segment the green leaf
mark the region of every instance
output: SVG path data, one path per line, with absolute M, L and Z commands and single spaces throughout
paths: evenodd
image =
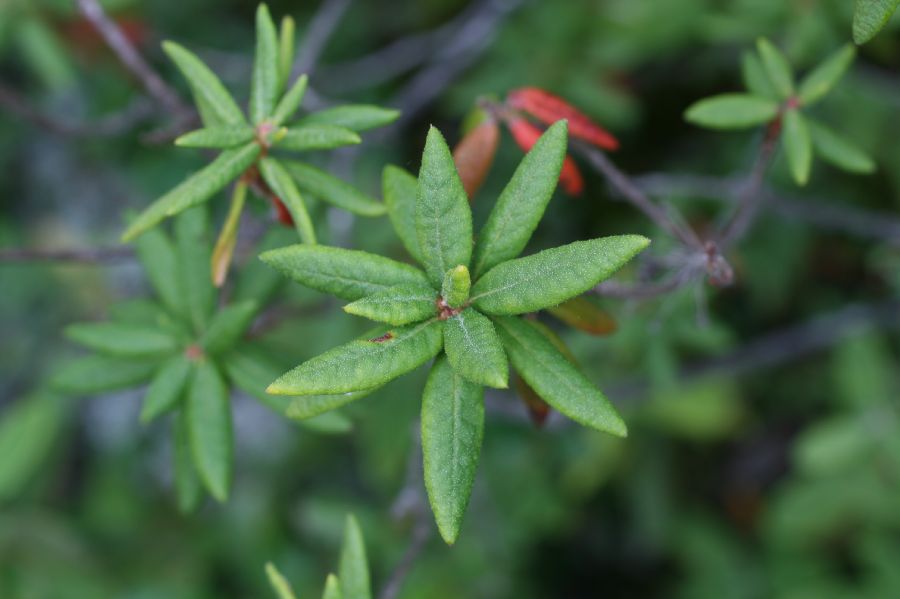
M 319 417 L 345 405 L 369 395 L 382 387 L 375 387 L 343 393 L 322 395 L 305 395 L 292 398 L 284 414 L 289 418 L 296 420 L 306 420 Z
M 718 129 L 737 129 L 753 127 L 772 121 L 777 117 L 779 110 L 779 104 L 773 100 L 747 94 L 732 93 L 719 95 L 701 100 L 691 105 L 686 111 L 684 116 L 687 121 L 699 126 Z
M 233 459 L 232 418 L 227 387 L 215 365 L 206 359 L 195 363 L 195 367 L 187 398 L 186 409 L 193 460 L 197 471 L 203 484 L 216 500 L 223 502 L 227 499 L 232 477 Z
M 180 289 L 186 305 L 188 319 L 198 333 L 204 330 L 209 319 L 215 309 L 216 293 L 210 274 L 211 250 L 207 236 L 208 230 L 208 216 L 205 208 L 197 208 L 184 212 L 175 222 L 175 236 L 179 265 Z
M 268 251 L 260 255 L 260 259 L 290 278 L 308 287 L 348 300 L 357 300 L 372 294 L 400 284 L 428 285 L 428 281 L 423 272 L 409 265 L 366 252 L 333 247 L 295 245 Z
M 165 52 L 179 69 L 190 86 L 196 102 L 200 108 L 205 125 L 209 127 L 227 125 L 248 124 L 243 113 L 219 79 L 197 56 L 175 42 L 167 41 L 162 44 Z
M 853 34 L 854 42 L 860 45 L 869 41 L 885 26 L 900 4 L 900 0 L 857 0 L 855 10 L 853 22 Z
M 231 265 L 234 250 L 236 245 L 241 216 L 246 198 L 247 184 L 242 178 L 234 186 L 227 216 L 214 246 L 210 261 L 210 267 L 213 284 L 217 287 L 221 287 L 224 283 Z
M 325 587 L 323 591 L 322 599 L 344 599 L 341 593 L 340 584 L 337 578 L 334 574 L 329 574 L 326 579 Z
M 272 122 L 273 126 L 278 127 L 291 118 L 300 106 L 307 90 L 308 82 L 308 76 L 302 75 L 296 79 L 292 86 L 279 102 L 276 107 L 272 117 Z
M 175 326 L 169 315 L 158 303 L 148 299 L 132 299 L 114 304 L 109 307 L 109 316 L 114 321 L 127 324 L 157 327 L 162 327 L 168 330 L 174 330 Z
M 649 239 L 635 235 L 621 235 L 576 242 L 503 263 L 493 268 L 477 281 L 472 290 L 472 303 L 480 310 L 489 314 L 518 314 L 535 311 L 556 305 L 572 297 L 579 295 L 610 276 L 649 244 Z
M 500 317 L 494 320 L 512 365 L 520 375 L 549 405 L 570 418 L 584 425 L 619 436 L 627 436 L 626 426 L 614 408 L 599 390 L 536 329 L 520 318 Z
M 288 129 L 285 134 L 276 141 L 274 145 L 279 149 L 295 151 L 302 151 L 332 149 L 361 143 L 361 139 L 358 134 L 347 128 L 329 125 L 304 125 Z
M 441 297 L 451 308 L 459 308 L 468 300 L 471 287 L 471 281 L 469 270 L 463 265 L 459 265 L 447 271 L 444 277 L 441 290 Z
M 268 8 L 265 4 L 260 4 L 257 9 L 256 16 L 256 44 L 251 83 L 251 92 L 249 108 L 249 113 L 254 124 L 259 124 L 271 116 L 274 109 L 279 89 L 279 44 L 276 29 Z
M 865 421 L 855 415 L 849 416 L 843 415 L 817 421 L 804 431 L 793 446 L 793 463 L 803 472 L 812 476 L 835 475 L 852 471 L 868 460 L 877 448 L 879 441 Z
M 444 332 L 444 346 L 447 357 L 454 370 L 471 382 L 496 388 L 508 388 L 508 362 L 500 340 L 491 321 L 474 309 L 467 309 L 445 321 Z
M 140 418 L 143 423 L 148 423 L 160 415 L 174 408 L 181 399 L 191 373 L 191 362 L 183 355 L 175 355 L 162 365 L 154 377 L 143 400 L 143 404 Z
M 421 321 L 433 317 L 437 314 L 436 302 L 437 298 L 437 293 L 430 285 L 409 283 L 390 287 L 367 296 L 344 306 L 344 312 L 376 321 L 398 326 Z
M 185 315 L 185 308 L 179 285 L 178 264 L 174 247 L 167 236 L 159 229 L 149 231 L 138 239 L 136 245 L 137 254 L 144 268 L 145 273 L 156 293 L 164 305 L 173 313 Z
M 270 585 L 276 593 L 279 599 L 297 599 L 288 581 L 271 562 L 266 562 L 265 569 Z
M 808 126 L 816 153 L 826 161 L 840 168 L 850 172 L 866 174 L 874 171 L 876 166 L 872 158 L 850 141 L 820 123 L 807 118 L 806 122 Z
M 168 217 L 173 216 L 191 207 L 205 202 L 253 164 L 260 152 L 260 146 L 254 142 L 241 147 L 224 151 L 211 163 L 191 176 L 157 200 L 134 220 L 122 235 L 122 242 L 130 241 Z
M 351 514 L 347 515 L 344 533 L 344 539 L 339 562 L 338 577 L 341 589 L 341 595 L 343 599 L 371 599 L 369 571 L 363 536 L 356 518 Z
M 295 227 L 302 241 L 308 244 L 313 244 L 317 242 L 313 225 L 304 200 L 289 174 L 279 162 L 272 158 L 263 158 L 259 163 L 261 174 L 266 182 L 285 205 L 294 220 Z
M 177 341 L 169 335 L 156 329 L 138 325 L 132 325 L 109 322 L 102 323 L 79 323 L 67 326 L 64 333 L 70 340 L 101 353 L 115 356 L 132 357 L 157 356 L 172 352 L 177 349 Z
M 52 387 L 62 392 L 85 395 L 102 393 L 136 386 L 146 381 L 152 377 L 158 365 L 155 361 L 143 359 L 139 360 L 128 360 L 97 355 L 93 355 L 67 362 L 52 375 L 50 383 Z
M 742 78 L 745 85 L 749 92 L 754 96 L 778 100 L 779 97 L 772 84 L 757 53 L 750 51 L 746 51 L 742 53 Z
M 847 44 L 827 58 L 801 81 L 798 93 L 800 99 L 804 105 L 811 105 L 826 95 L 842 77 L 854 60 L 856 53 L 855 47 L 850 44 Z
M 467 266 L 470 262 L 472 251 L 472 221 L 470 207 L 449 148 L 440 132 L 431 126 L 426 142 L 418 182 L 418 191 L 415 215 L 418 242 L 429 278 L 435 286 L 441 285 L 444 275 L 449 269 L 461 264 Z
M 68 411 L 68 405 L 59 397 L 47 391 L 38 391 L 30 396 L 9 405 L 4 409 L 0 423 L 0 453 L 4 458 L 0 461 L 0 501 L 5 501 L 19 494 L 23 488 L 38 471 L 57 441 Z
M 220 310 L 216 313 L 201 340 L 201 344 L 207 353 L 216 354 L 229 349 L 237 343 L 252 323 L 258 311 L 258 304 L 253 301 L 246 301 L 230 305 Z
M 424 263 L 418 240 L 415 222 L 415 214 L 418 190 L 418 183 L 415 177 L 402 168 L 392 165 L 388 165 L 383 169 L 382 184 L 383 196 L 389 218 L 402 243 L 411 256 L 420 264 Z
M 267 391 L 274 394 L 298 395 L 337 394 L 366 389 L 382 385 L 420 366 L 432 358 L 440 351 L 442 343 L 441 323 L 436 320 L 395 328 L 384 335 L 368 340 L 355 340 L 335 348 L 305 362 L 282 376 L 270 385 Z
M 424 390 L 421 417 L 421 432 L 425 486 L 440 534 L 446 543 L 452 544 L 456 541 L 469 500 L 479 460 L 484 430 L 484 417 L 483 388 L 459 376 L 444 358 L 439 358 L 432 368 Z
M 778 94 L 782 99 L 786 99 L 794 94 L 794 86 L 791 68 L 786 58 L 781 51 L 777 48 L 766 38 L 759 38 L 757 41 L 757 48 L 762 60 L 762 63 L 772 85 Z
M 352 186 L 320 169 L 301 162 L 293 161 L 283 161 L 282 163 L 301 190 L 337 207 L 358 215 L 373 217 L 385 214 L 386 208 L 383 204 L 367 196 Z
M 193 463 L 188 418 L 183 409 L 174 415 L 172 436 L 173 442 L 174 476 L 177 504 L 180 511 L 185 514 L 195 511 L 202 498 L 202 489 L 199 477 Z
M 396 120 L 400 115 L 399 111 L 371 105 L 343 105 L 311 113 L 300 120 L 297 124 L 308 125 L 331 125 L 346 128 L 358 132 L 384 126 Z
M 175 144 L 182 147 L 211 148 L 217 148 L 226 149 L 241 145 L 253 140 L 255 135 L 254 128 L 244 125 L 232 125 L 219 127 L 199 129 L 182 135 L 175 140 Z
M 811 169 L 812 155 L 812 143 L 809 130 L 804 117 L 798 109 L 789 109 L 784 115 L 784 142 L 789 166 L 793 178 L 798 185 L 805 185 L 808 181 Z
M 281 22 L 280 30 L 278 38 L 279 46 L 278 69 L 278 92 L 279 94 L 285 90 L 291 74 L 296 45 L 295 40 L 295 34 L 296 28 L 294 19 L 289 16 L 283 16 Z
M 478 236 L 474 254 L 473 273 L 476 278 L 498 264 L 518 256 L 525 247 L 542 217 L 556 187 L 567 146 L 567 121 L 558 121 L 541 136 L 519 165 L 513 176 L 500 195 L 487 221 Z

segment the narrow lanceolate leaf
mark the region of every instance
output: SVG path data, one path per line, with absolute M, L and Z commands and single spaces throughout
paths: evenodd
M 343 544 L 340 557 L 338 572 L 338 578 L 341 589 L 341 595 L 343 599 L 371 599 L 370 578 L 364 540 L 358 523 L 355 517 L 351 514 L 346 519 Z
M 821 158 L 837 167 L 851 172 L 864 174 L 874 172 L 875 164 L 872 158 L 850 141 L 820 123 L 806 119 L 811 135 L 813 144 L 816 152 Z
M 186 316 L 196 332 L 203 331 L 215 307 L 216 291 L 210 280 L 209 273 L 211 254 L 207 237 L 208 217 L 205 208 L 196 208 L 182 214 L 175 222 L 175 235 L 179 265 L 179 286 L 184 298 Z
M 625 436 L 627 432 L 626 426 L 614 408 L 599 390 L 536 329 L 520 318 L 502 317 L 494 319 L 510 360 L 515 369 L 535 392 L 556 410 L 581 424 L 619 436 Z
M 174 247 L 165 233 L 161 230 L 152 230 L 141 236 L 136 243 L 137 253 L 149 281 L 162 303 L 174 314 L 184 314 L 184 308 L 183 299 L 179 288 L 178 271 L 178 263 Z
M 567 124 L 563 121 L 552 125 L 540 138 L 522 161 L 499 197 L 487 221 L 478 236 L 473 259 L 473 272 L 476 278 L 497 264 L 518 256 L 525 247 L 541 218 L 553 194 L 565 156 L 567 144 Z
M 281 161 L 286 169 L 301 190 L 337 207 L 359 215 L 373 217 L 385 214 L 386 208 L 383 204 L 367 196 L 351 185 L 335 177 L 320 169 L 301 162 L 291 161 Z
M 615 331 L 616 323 L 608 313 L 591 300 L 584 296 L 580 296 L 571 299 L 559 305 L 547 308 L 551 314 L 573 328 L 595 335 L 607 335 Z
M 549 125 L 564 119 L 568 120 L 570 135 L 607 150 L 617 150 L 619 142 L 607 131 L 592 121 L 589 117 L 560 97 L 539 88 L 527 87 L 514 90 L 508 94 L 507 101 L 509 105 L 532 115 L 544 123 Z
M 442 343 L 441 323 L 436 320 L 399 327 L 372 339 L 352 341 L 311 359 L 283 375 L 269 386 L 268 393 L 291 395 L 335 394 L 366 389 L 382 385 L 420 366 L 432 358 L 440 351 Z
M 757 53 L 750 51 L 745 51 L 742 55 L 742 74 L 743 82 L 750 93 L 755 96 L 777 100 L 779 97 L 773 86 Z
M 786 58 L 781 51 L 777 48 L 767 39 L 760 37 L 757 41 L 757 47 L 765 70 L 774 88 L 782 99 L 788 99 L 794 92 L 794 84 L 791 68 Z
M 291 398 L 283 414 L 289 418 L 296 420 L 305 420 L 322 416 L 336 409 L 369 395 L 381 387 L 336 394 L 318 395 L 307 395 Z
M 322 596 L 322 599 L 343 599 L 339 582 L 336 576 L 330 573 L 327 577 Z
M 238 229 L 247 191 L 247 185 L 243 180 L 239 180 L 234 188 L 228 214 L 215 244 L 211 257 L 211 273 L 213 284 L 217 287 L 222 287 L 227 277 L 237 240 Z
M 173 216 L 185 210 L 208 200 L 249 167 L 256 159 L 260 152 L 260 146 L 254 142 L 241 147 L 224 151 L 211 163 L 191 176 L 157 200 L 134 220 L 122 236 L 123 241 L 130 241 L 166 218 Z
M 174 351 L 177 347 L 177 340 L 168 334 L 157 329 L 139 325 L 133 325 L 109 322 L 102 323 L 78 323 L 66 327 L 65 334 L 72 341 L 101 353 L 114 356 L 133 357 L 159 356 Z
M 863 44 L 870 40 L 885 26 L 900 4 L 900 0 L 857 0 L 853 23 L 853 37 L 856 44 Z
M 202 489 L 200 481 L 193 463 L 188 418 L 185 411 L 180 411 L 175 414 L 173 425 L 172 437 L 174 445 L 173 455 L 174 461 L 174 479 L 178 509 L 183 513 L 190 513 L 196 509 L 202 497 Z
M 579 295 L 610 276 L 650 243 L 645 237 L 633 235 L 623 235 L 576 242 L 503 263 L 493 268 L 478 280 L 472 290 L 472 302 L 477 309 L 489 314 L 519 314 L 538 310 L 556 305 L 572 297 Z
M 437 293 L 430 285 L 409 283 L 391 287 L 367 296 L 343 307 L 345 312 L 373 320 L 397 326 L 422 321 L 435 316 L 437 312 L 436 302 L 437 298 Z
M 255 301 L 246 301 L 227 306 L 216 313 L 201 340 L 201 344 L 206 352 L 210 354 L 215 354 L 229 349 L 238 342 L 252 322 L 257 312 L 258 306 Z
M 468 266 L 472 251 L 472 220 L 467 198 L 448 147 L 441 133 L 432 126 L 426 140 L 418 182 L 419 186 L 416 207 L 416 227 L 418 240 L 427 273 L 435 286 L 440 285 L 447 270 L 461 264 Z
M 484 426 L 483 388 L 458 375 L 445 358 L 439 358 L 432 368 L 424 390 L 421 417 L 421 433 L 425 484 L 432 510 L 442 538 L 450 545 L 457 539 L 471 493 L 480 455 Z
M 295 51 L 296 48 L 295 37 L 296 26 L 293 18 L 285 15 L 282 19 L 278 38 L 279 46 L 278 69 L 278 94 L 282 93 L 286 88 L 292 70 Z
M 38 471 L 58 440 L 61 427 L 66 420 L 69 406 L 58 395 L 45 391 L 40 391 L 35 394 L 4 407 L 0 417 L 0 456 L 4 456 L 0 463 L 0 500 L 7 500 L 18 494 Z
M 463 184 L 466 193 L 470 201 L 483 183 L 493 162 L 499 142 L 499 127 L 494 119 L 488 118 L 468 132 L 456 146 L 453 151 L 453 158 Z
M 101 393 L 136 386 L 150 379 L 156 370 L 158 363 L 154 361 L 145 359 L 130 360 L 94 355 L 70 361 L 58 369 L 51 377 L 50 384 L 54 389 L 73 394 L 88 394 Z
M 446 320 L 444 330 L 444 346 L 447 357 L 454 370 L 471 382 L 496 388 L 508 388 L 508 367 L 507 358 L 493 324 L 489 319 L 473 309 L 469 308 Z
M 779 103 L 770 99 L 747 94 L 723 94 L 701 100 L 691 105 L 685 112 L 685 120 L 699 126 L 720 129 L 734 129 L 747 128 L 763 124 L 771 121 L 777 116 L 779 109 Z
M 188 421 L 191 447 L 194 463 L 204 485 L 213 497 L 221 502 L 226 501 L 231 482 L 233 461 L 232 419 L 227 387 L 215 365 L 206 359 L 196 363 L 187 398 L 186 413 Z
M 175 42 L 167 41 L 162 43 L 164 51 L 177 66 L 189 84 L 193 94 L 203 114 L 205 126 L 213 126 L 246 124 L 246 119 L 238 106 L 217 76 L 194 54 Z
M 827 58 L 801 81 L 798 92 L 798 96 L 804 105 L 811 105 L 826 95 L 843 76 L 855 58 L 856 50 L 851 44 L 847 44 Z
M 184 355 L 176 355 L 163 364 L 154 377 L 143 400 L 141 415 L 141 421 L 147 423 L 176 406 L 181 398 L 191 372 L 191 363 Z
M 396 120 L 400 115 L 399 111 L 371 105 L 345 105 L 314 112 L 301 119 L 298 124 L 307 125 L 313 124 L 324 125 L 330 125 L 347 128 L 358 132 L 384 126 Z
M 382 190 L 387 212 L 393 226 L 405 248 L 414 259 L 421 264 L 423 261 L 415 225 L 415 213 L 417 200 L 418 186 L 417 179 L 412 175 L 402 168 L 387 164 L 383 171 L 382 180 Z
M 244 125 L 232 125 L 219 127 L 199 129 L 182 135 L 175 140 L 175 144 L 182 147 L 213 148 L 226 149 L 244 144 L 254 139 L 255 131 L 252 127 Z
M 400 284 L 428 285 L 428 280 L 423 272 L 409 265 L 362 251 L 320 246 L 295 245 L 266 252 L 259 256 L 262 260 L 288 277 L 306 286 L 344 299 L 353 301 Z
M 451 269 L 445 274 L 441 291 L 441 296 L 445 303 L 453 308 L 458 308 L 468 300 L 471 287 L 471 280 L 469 272 L 466 266 L 460 265 Z
M 810 173 L 812 160 L 812 143 L 810 133 L 804 116 L 796 109 L 787 110 L 784 116 L 784 129 L 783 136 L 788 162 L 793 179 L 799 185 L 805 185 L 808 181 Z
M 256 15 L 256 44 L 251 84 L 251 91 L 249 111 L 253 124 L 259 124 L 271 115 L 274 109 L 279 89 L 279 47 L 276 29 L 268 8 L 265 4 L 259 4 Z
M 331 125 L 304 125 L 291 128 L 275 143 L 276 148 L 295 151 L 303 151 L 332 149 L 361 143 L 361 139 L 357 133 L 350 129 Z
M 265 566 L 265 569 L 270 585 L 276 593 L 279 599 L 297 599 L 288 581 L 272 563 L 268 562 Z
M 289 174 L 279 162 L 271 158 L 264 158 L 259 162 L 260 172 L 267 183 L 281 200 L 289 212 L 302 241 L 308 244 L 316 244 L 316 238 L 315 231 L 304 200 Z
M 301 104 L 306 92 L 308 81 L 307 75 L 301 75 L 284 95 L 277 105 L 271 119 L 273 126 L 277 127 L 281 125 L 292 117 Z

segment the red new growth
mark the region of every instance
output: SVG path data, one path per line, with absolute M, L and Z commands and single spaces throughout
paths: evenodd
M 530 151 L 543 132 L 537 127 L 525 119 L 519 118 L 514 118 L 507 121 L 507 125 L 517 144 L 525 151 Z M 564 159 L 559 180 L 565 192 L 570 195 L 580 195 L 584 187 L 583 179 L 574 161 L 568 154 Z
M 276 217 L 279 222 L 284 225 L 290 227 L 294 225 L 294 221 L 292 216 L 282 201 L 277 196 L 271 195 L 271 201 L 276 213 Z
M 507 96 L 507 104 L 511 107 L 527 113 L 548 125 L 562 119 L 568 119 L 568 130 L 570 135 L 607 150 L 616 150 L 619 146 L 619 142 L 607 131 L 595 123 L 586 115 L 561 98 L 541 89 L 533 87 L 525 87 L 511 91 Z

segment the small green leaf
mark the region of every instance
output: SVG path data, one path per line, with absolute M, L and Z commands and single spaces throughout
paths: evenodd
M 500 340 L 491 321 L 474 309 L 467 309 L 445 321 L 444 334 L 444 345 L 448 360 L 456 372 L 473 383 L 498 388 L 508 388 L 508 361 Z
M 356 518 L 351 514 L 347 516 L 344 532 L 344 539 L 339 562 L 338 577 L 341 589 L 341 595 L 343 599 L 371 599 L 370 582 L 368 564 L 363 536 Z
M 307 75 L 301 75 L 278 103 L 271 119 L 273 126 L 278 127 L 291 118 L 300 106 L 302 102 L 306 92 L 308 84 L 308 79 Z
M 122 236 L 123 242 L 130 241 L 168 217 L 173 216 L 191 207 L 205 202 L 248 168 L 259 157 L 260 147 L 257 143 L 249 143 L 242 147 L 224 151 L 211 163 L 194 174 L 154 202 L 133 221 Z
M 804 117 L 798 109 L 789 109 L 784 115 L 784 143 L 788 161 L 793 179 L 799 185 L 805 185 L 808 181 L 811 169 L 812 155 L 812 143 L 809 130 Z
M 757 53 L 750 51 L 745 51 L 742 55 L 742 78 L 745 85 L 749 92 L 754 96 L 778 100 L 779 97 L 773 86 Z
M 237 238 L 240 221 L 246 197 L 247 184 L 242 178 L 234 186 L 228 214 L 214 246 L 210 261 L 211 278 L 215 287 L 221 287 L 225 282 L 232 260 L 234 250 L 237 242 Z
M 459 376 L 444 358 L 438 358 L 432 368 L 424 390 L 421 417 L 421 432 L 425 486 L 440 534 L 446 543 L 453 544 L 457 538 L 471 493 L 480 455 L 484 428 L 483 388 Z
M 877 449 L 879 441 L 865 421 L 856 415 L 840 415 L 816 421 L 799 436 L 792 449 L 793 464 L 803 473 L 814 476 L 840 475 L 852 471 L 868 460 Z
M 265 566 L 265 569 L 270 585 L 276 593 L 279 599 L 297 599 L 288 581 L 272 563 L 268 562 Z
M 334 574 L 329 574 L 326 579 L 325 587 L 323 591 L 322 599 L 343 599 L 339 582 L 337 578 Z
M 206 126 L 211 127 L 230 125 L 247 124 L 245 117 L 236 103 L 219 79 L 196 55 L 174 42 L 165 41 L 162 48 L 179 69 L 190 86 L 196 102 L 200 108 Z
M 357 133 L 347 128 L 329 125 L 304 125 L 288 129 L 284 135 L 274 145 L 279 149 L 298 151 L 324 150 L 359 144 L 362 140 Z
M 358 132 L 384 126 L 396 120 L 400 115 L 399 111 L 371 105 L 343 105 L 311 113 L 300 120 L 297 124 L 308 125 L 331 125 L 346 128 Z
M 229 349 L 238 342 L 252 323 L 258 309 L 258 304 L 252 300 L 230 305 L 222 309 L 214 316 L 200 343 L 208 354 L 216 354 Z
M 64 333 L 72 341 L 101 353 L 114 356 L 133 357 L 158 356 L 173 352 L 177 347 L 177 341 L 169 335 L 156 329 L 138 325 L 132 325 L 109 322 L 102 323 L 79 323 L 67 326 Z
M 174 408 L 181 399 L 191 373 L 191 363 L 184 355 L 176 355 L 163 364 L 154 377 L 143 400 L 143 404 L 140 418 L 143 423 L 148 423 L 160 415 Z
M 190 435 L 188 417 L 183 409 L 174 415 L 172 436 L 173 442 L 174 476 L 177 504 L 180 511 L 185 514 L 193 512 L 198 507 L 202 497 L 202 490 L 201 483 L 193 463 L 190 441 Z
M 164 305 L 172 312 L 176 314 L 185 314 L 183 299 L 179 287 L 178 265 L 175 250 L 168 237 L 160 230 L 150 230 L 137 240 L 136 247 L 137 253 L 149 282 Z
M 201 207 L 184 212 L 175 221 L 175 236 L 179 266 L 179 286 L 184 298 L 188 319 L 196 333 L 205 329 L 207 323 L 215 308 L 216 292 L 211 280 L 209 270 L 211 259 L 211 250 L 208 238 L 208 217 L 206 209 Z
M 232 125 L 219 127 L 199 129 L 182 135 L 175 140 L 175 144 L 182 147 L 210 148 L 225 149 L 232 148 L 246 143 L 253 140 L 255 135 L 255 130 L 251 127 L 243 125 Z
M 296 47 L 295 38 L 295 34 L 296 28 L 294 19 L 290 16 L 284 16 L 281 21 L 278 39 L 279 44 L 278 69 L 278 94 L 282 93 L 286 88 L 293 66 L 293 61 Z
M 385 214 L 386 208 L 383 204 L 367 196 L 352 186 L 320 169 L 301 162 L 293 161 L 283 161 L 282 163 L 301 190 L 337 207 L 358 215 L 372 217 Z
M 345 312 L 379 322 L 383 322 L 397 326 L 422 321 L 435 316 L 437 312 L 436 302 L 437 298 L 437 293 L 430 285 L 409 283 L 390 287 L 367 296 L 347 305 L 343 308 Z
M 610 276 L 649 244 L 649 239 L 635 235 L 622 235 L 576 242 L 503 263 L 493 268 L 477 281 L 472 290 L 472 303 L 480 310 L 489 314 L 518 314 L 535 311 L 556 305 L 572 297 L 579 295 Z
M 441 296 L 448 306 L 453 308 L 457 308 L 461 306 L 468 300 L 471 287 L 471 280 L 468 268 L 463 265 L 459 265 L 449 270 L 448 270 L 444 277 L 442 285 Z
M 476 278 L 500 263 L 516 257 L 522 252 L 542 217 L 556 187 L 567 146 L 567 123 L 559 120 L 541 136 L 519 165 L 498 199 L 487 221 L 478 236 L 473 259 L 473 272 Z
M 390 220 L 402 243 L 411 256 L 420 264 L 424 263 L 418 240 L 415 222 L 415 213 L 417 200 L 418 186 L 417 179 L 405 170 L 399 167 L 388 165 L 383 169 L 382 186 L 384 200 Z
M 772 121 L 777 117 L 779 110 L 779 105 L 776 101 L 752 95 L 731 93 L 715 96 L 701 100 L 691 105 L 686 111 L 684 116 L 687 121 L 699 126 L 718 129 L 737 129 L 753 127 Z
M 853 22 L 853 34 L 854 42 L 860 45 L 869 41 L 885 26 L 900 4 L 900 0 L 857 0 Z
M 873 172 L 876 166 L 872 158 L 854 144 L 827 127 L 810 119 L 806 119 L 816 153 L 828 162 L 840 168 L 850 172 L 865 174 Z
M 216 500 L 223 502 L 227 499 L 232 476 L 233 460 L 232 419 L 228 390 L 225 383 L 215 365 L 206 359 L 196 363 L 187 398 L 186 409 L 193 460 L 197 471 L 205 487 Z
M 551 406 L 568 417 L 584 425 L 619 436 L 627 436 L 626 426 L 614 408 L 599 390 L 536 329 L 520 318 L 500 317 L 494 320 L 513 367 L 535 392 Z
M 786 99 L 794 94 L 794 86 L 791 68 L 786 58 L 781 51 L 777 48 L 766 38 L 759 38 L 757 41 L 757 48 L 762 60 L 763 65 L 771 83 L 776 91 L 782 99 Z
M 320 395 L 305 395 L 292 398 L 284 413 L 289 418 L 296 420 L 306 420 L 319 417 L 345 405 L 369 395 L 382 387 L 375 387 L 367 389 L 336 394 Z
M 296 395 L 337 394 L 366 389 L 382 385 L 420 366 L 432 358 L 440 351 L 442 343 L 441 325 L 438 320 L 395 328 L 381 336 L 367 340 L 355 340 L 335 348 L 305 362 L 282 376 L 270 385 L 267 391 L 274 394 Z
M 431 126 L 426 141 L 418 182 L 419 186 L 415 213 L 418 242 L 429 278 L 435 286 L 440 285 L 447 270 L 460 264 L 468 266 L 472 252 L 472 221 L 470 207 L 449 148 L 440 132 Z
M 157 303 L 148 299 L 133 299 L 116 303 L 109 307 L 109 317 L 114 321 L 126 324 L 159 327 L 163 326 L 167 330 L 174 330 L 174 325 L 169 314 Z
M 856 48 L 850 44 L 846 45 L 828 57 L 802 80 L 799 87 L 798 96 L 804 105 L 811 105 L 826 95 L 836 84 L 844 74 L 852 63 L 856 54 Z
M 8 500 L 19 494 L 32 477 L 36 474 L 58 440 L 60 431 L 69 411 L 68 406 L 59 396 L 46 391 L 38 391 L 30 396 L 4 407 L 0 421 L 0 454 L 3 458 L 0 462 L 0 500 Z
M 314 228 L 303 198 L 289 174 L 279 162 L 272 158 L 263 158 L 259 163 L 261 174 L 266 182 L 285 205 L 294 220 L 295 227 L 302 241 L 307 244 L 313 244 L 317 242 Z
M 267 251 L 259 256 L 262 260 L 288 277 L 306 286 L 344 299 L 353 301 L 400 284 L 411 284 L 428 285 L 428 281 L 423 272 L 409 265 L 376 255 L 361 251 L 319 246 L 294 245 L 288 247 Z
M 150 379 L 156 370 L 158 363 L 150 360 L 130 360 L 94 355 L 67 362 L 51 376 L 50 383 L 53 388 L 63 392 L 86 395 L 102 393 L 136 386 Z
M 251 84 L 251 91 L 249 113 L 254 124 L 258 124 L 270 117 L 274 109 L 279 89 L 279 44 L 276 29 L 268 8 L 265 4 L 260 4 L 257 9 L 256 16 L 256 43 Z

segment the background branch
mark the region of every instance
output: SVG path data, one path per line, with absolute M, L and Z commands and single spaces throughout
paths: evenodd
M 64 262 L 90 264 L 115 262 L 134 259 L 135 255 L 134 248 L 127 246 L 115 246 L 110 247 L 57 249 L 6 248 L 0 250 L 0 263 L 43 262 Z

